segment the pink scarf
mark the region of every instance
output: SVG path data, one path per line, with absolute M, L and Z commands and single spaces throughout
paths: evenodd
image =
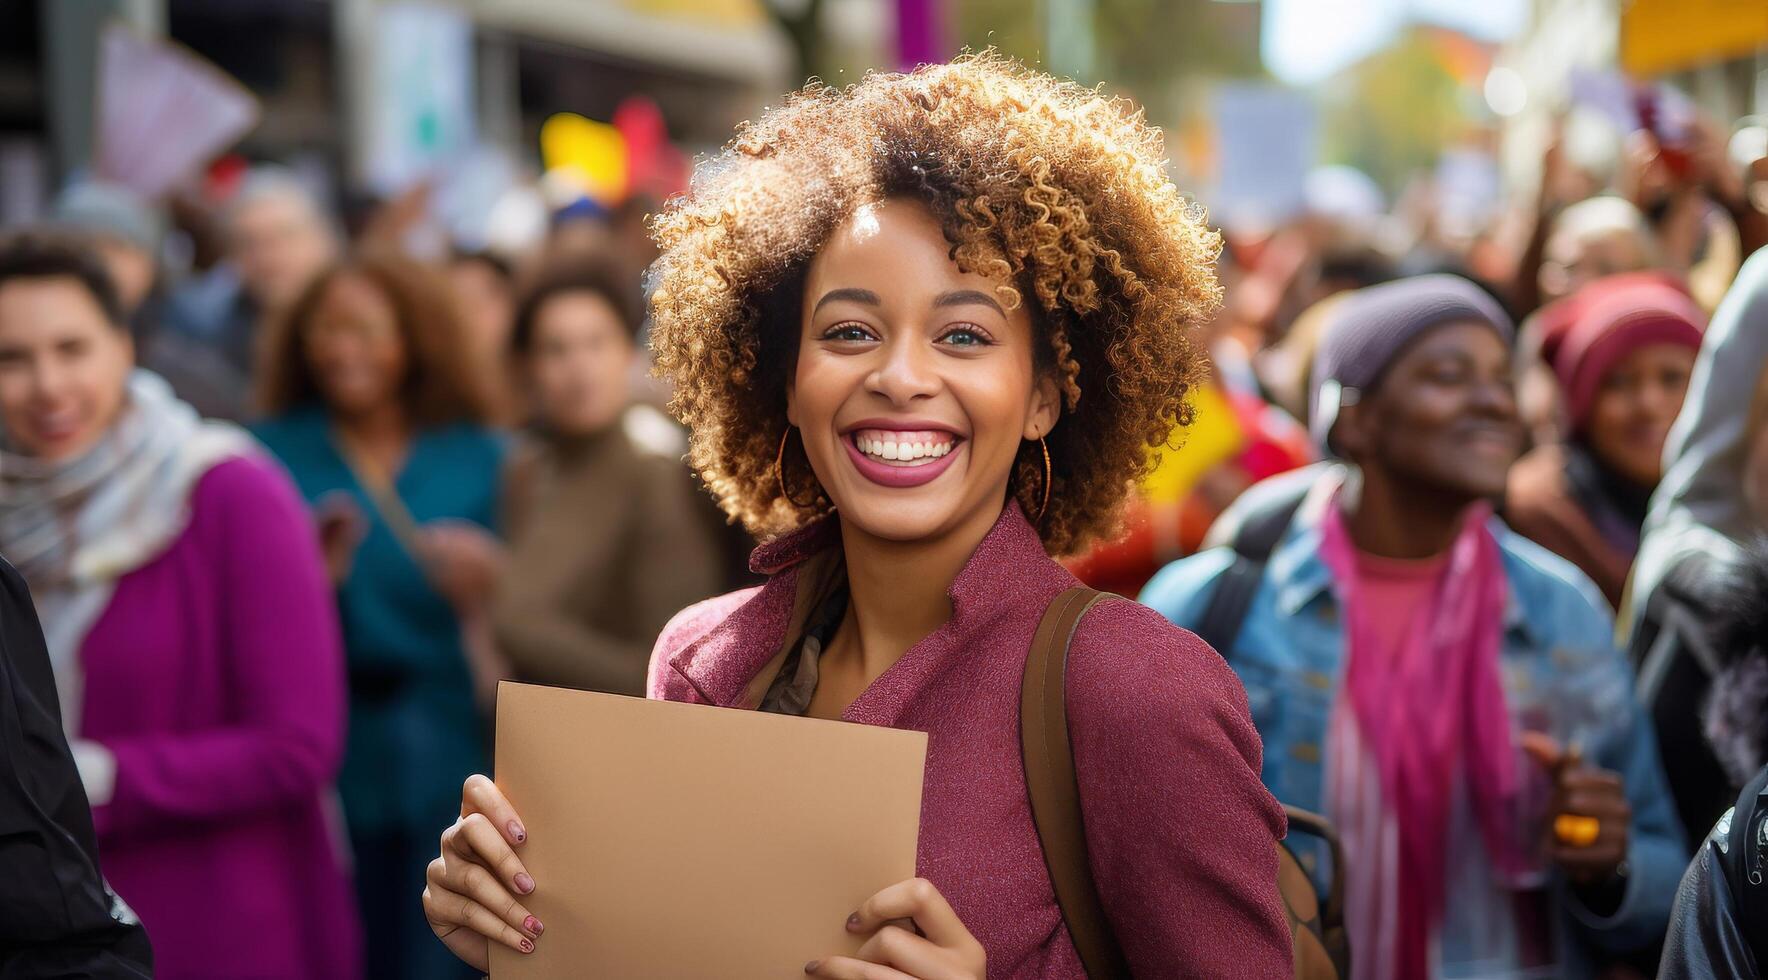
M 1383 659 L 1370 618 L 1385 613 L 1362 604 L 1356 552 L 1336 503 L 1328 509 L 1323 528 L 1322 557 L 1334 577 L 1346 630 L 1345 699 L 1353 712 L 1365 749 L 1379 772 L 1383 808 L 1394 817 L 1399 834 L 1395 941 L 1388 975 L 1406 979 L 1428 977 L 1431 943 L 1445 908 L 1447 834 L 1456 780 L 1463 772 L 1488 856 L 1504 870 L 1524 863 L 1512 826 L 1519 776 L 1498 661 L 1508 587 L 1497 542 L 1485 527 L 1492 508 L 1484 504 L 1471 508 L 1453 544 L 1429 605 L 1408 627 L 1397 658 Z

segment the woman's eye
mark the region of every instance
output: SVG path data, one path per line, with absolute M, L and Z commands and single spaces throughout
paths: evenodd
M 984 334 L 977 330 L 966 327 L 958 327 L 949 331 L 940 338 L 941 342 L 954 346 L 966 347 L 985 346 L 992 343 Z
M 845 323 L 836 325 L 828 329 L 823 336 L 823 340 L 834 341 L 862 342 L 872 339 L 870 331 L 860 324 L 854 323 Z
M 1451 368 L 1436 370 L 1428 376 L 1430 381 L 1435 384 L 1447 387 L 1464 386 L 1472 383 L 1472 378 L 1469 372 L 1460 369 Z

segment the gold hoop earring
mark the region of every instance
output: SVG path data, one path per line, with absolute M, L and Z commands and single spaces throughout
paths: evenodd
M 1046 439 L 1040 436 L 1039 442 L 1043 460 L 1044 475 L 1042 499 L 1038 513 L 1034 521 L 1034 525 L 1041 526 L 1049 502 L 1052 484 L 1052 465 Z
M 797 501 L 789 492 L 785 479 L 783 465 L 786 448 L 793 426 L 788 425 L 783 433 L 776 459 L 776 479 L 780 495 L 793 505 L 800 508 L 807 509 L 815 506 L 817 502 L 814 498 L 809 504 Z

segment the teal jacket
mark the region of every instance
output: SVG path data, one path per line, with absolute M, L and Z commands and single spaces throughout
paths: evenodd
M 483 734 L 457 617 L 379 514 L 337 449 L 328 416 L 319 407 L 303 407 L 252 426 L 256 435 L 287 467 L 310 506 L 342 493 L 366 520 L 366 530 L 337 596 L 351 681 L 349 731 L 339 787 L 351 833 L 365 835 L 405 831 L 431 838 L 457 816 L 460 787 L 469 774 L 485 770 Z M 399 495 L 418 524 L 447 519 L 469 521 L 495 530 L 505 443 L 493 430 L 460 423 L 419 432 L 395 484 Z
M 1622 775 L 1633 815 L 1625 897 L 1613 915 L 1597 916 L 1557 881 L 1553 886 L 1561 916 L 1560 966 L 1564 976 L 1587 976 L 1593 952 L 1627 953 L 1646 949 L 1662 937 L 1688 852 L 1669 797 L 1653 734 L 1634 699 L 1631 671 L 1613 641 L 1612 617 L 1595 586 L 1570 564 L 1516 534 L 1494 518 L 1489 527 L 1499 543 L 1510 589 L 1501 657 L 1507 700 L 1518 725 L 1548 731 L 1583 745 L 1586 759 Z M 1340 605 L 1320 551 L 1321 525 L 1331 491 L 1343 478 L 1342 467 L 1324 464 L 1275 478 L 1252 489 L 1225 517 L 1229 522 L 1308 480 L 1315 486 L 1273 552 L 1233 648 L 1223 653 L 1246 687 L 1253 721 L 1264 742 L 1262 780 L 1280 802 L 1322 812 L 1328 719 L 1342 675 L 1344 646 Z M 1171 564 L 1149 583 L 1140 599 L 1180 626 L 1197 627 L 1217 579 L 1234 561 L 1230 548 L 1216 547 Z M 1492 962 L 1481 950 L 1452 950 L 1446 929 L 1443 962 Z

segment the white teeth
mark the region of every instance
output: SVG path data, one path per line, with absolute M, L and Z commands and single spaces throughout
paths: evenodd
M 943 442 L 926 442 L 890 441 L 872 436 L 856 435 L 854 439 L 855 446 L 864 454 L 885 460 L 903 462 L 938 458 L 948 454 L 953 447 L 953 443 Z

